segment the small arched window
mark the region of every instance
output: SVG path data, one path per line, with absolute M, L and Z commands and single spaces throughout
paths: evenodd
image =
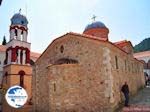
M 64 47 L 65 46 L 61 45 L 60 50 L 61 53 L 63 53 L 64 49 Z
M 59 65 L 62 64 L 74 64 L 78 63 L 78 61 L 74 59 L 62 58 L 58 60 L 53 64 Z
M 23 41 L 23 29 L 21 32 L 21 41 Z
M 24 21 L 21 21 L 22 26 L 24 23 Z
M 118 59 L 116 55 L 115 58 L 116 69 L 118 69 Z
M 19 35 L 17 33 L 17 29 L 15 29 L 15 36 Z
M 21 32 L 22 36 L 23 34 L 23 29 Z
M 24 87 L 24 78 L 25 72 L 24 71 L 20 71 L 19 74 L 20 78 L 20 82 L 19 83 L 21 87 Z

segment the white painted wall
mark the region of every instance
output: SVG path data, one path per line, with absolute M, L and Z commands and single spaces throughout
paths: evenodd
M 0 52 L 0 84 L 2 84 L 3 71 L 3 67 L 5 58 L 5 54 L 6 56 L 5 52 Z
M 148 63 L 149 59 L 150 61 L 150 56 L 144 56 L 136 59 L 145 61 L 145 63 Z M 145 71 L 150 77 L 150 69 L 144 69 L 144 73 Z

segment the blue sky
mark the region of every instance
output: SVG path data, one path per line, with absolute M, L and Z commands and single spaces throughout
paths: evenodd
M 42 53 L 51 42 L 56 38 L 70 31 L 78 33 L 82 33 L 87 24 L 91 23 L 92 21 L 91 19 L 93 15 L 97 15 L 96 21 L 100 21 L 104 23 L 108 27 L 110 32 L 109 35 L 109 40 L 113 42 L 122 40 L 126 39 L 131 41 L 133 45 L 137 44 L 145 38 L 150 37 L 150 12 L 149 14 L 150 9 L 149 4 L 150 4 L 150 0 L 3 0 L 2 4 L 0 7 L 0 43 L 3 39 L 3 35 L 6 35 L 7 42 L 9 39 L 9 31 L 10 19 L 15 13 L 19 12 L 20 7 L 22 9 L 21 13 L 27 16 L 29 23 L 28 28 L 29 26 L 29 31 L 28 40 L 31 44 L 31 50 Z

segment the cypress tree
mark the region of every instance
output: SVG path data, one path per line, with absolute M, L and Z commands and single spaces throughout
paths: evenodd
M 7 42 L 6 41 L 5 35 L 3 38 L 2 45 L 6 45 Z
M 2 1 L 3 0 L 0 0 L 0 6 L 2 2 Z

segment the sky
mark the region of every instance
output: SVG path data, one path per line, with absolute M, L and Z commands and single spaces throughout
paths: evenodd
M 144 39 L 150 37 L 150 9 L 149 4 L 150 6 L 150 0 L 3 0 L 3 1 L 0 7 L 0 44 L 3 39 L 4 34 L 8 43 L 9 39 L 9 32 L 10 20 L 12 16 L 16 13 L 18 13 L 21 7 L 21 13 L 26 16 L 29 22 L 28 27 L 29 31 L 28 32 L 28 40 L 31 44 L 31 51 L 42 53 L 53 40 L 60 36 L 67 33 L 67 32 L 71 32 L 82 33 L 87 25 L 94 21 L 91 19 L 93 15 L 96 15 L 96 21 L 100 21 L 104 23 L 109 29 L 109 40 L 113 42 L 124 40 L 130 40 L 134 46 L 140 42 Z

